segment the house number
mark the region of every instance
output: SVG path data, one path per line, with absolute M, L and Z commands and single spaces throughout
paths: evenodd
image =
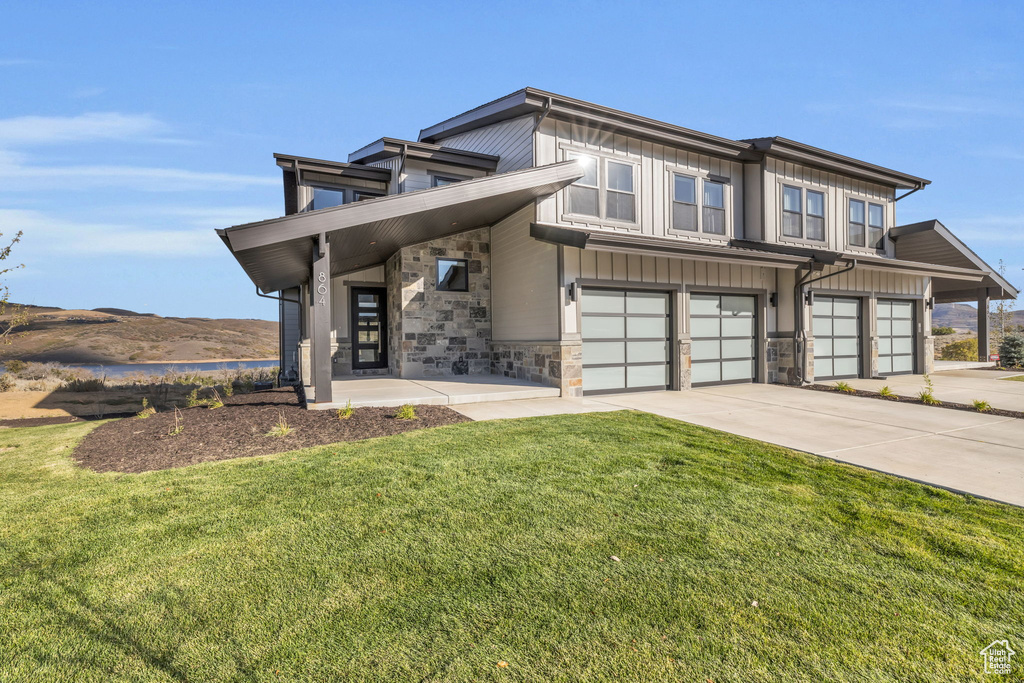
M 318 305 L 324 306 L 326 305 L 325 296 L 328 292 L 327 278 L 326 273 L 322 271 L 318 273 L 317 279 L 320 283 L 317 288 L 317 292 L 320 296 L 317 302 Z

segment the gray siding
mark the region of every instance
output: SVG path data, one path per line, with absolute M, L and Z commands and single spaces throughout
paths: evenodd
M 485 171 L 454 166 L 450 166 L 418 160 L 408 159 L 400 179 L 401 192 L 411 192 L 432 187 L 432 175 L 440 175 L 458 178 L 477 178 L 487 175 Z
M 446 138 L 440 141 L 441 145 L 461 150 L 493 155 L 501 157 L 495 172 L 502 173 L 523 169 L 533 166 L 533 137 L 534 115 L 530 115 L 479 128 Z
M 498 341 L 552 341 L 558 339 L 557 300 L 559 290 L 557 286 L 557 247 L 534 240 L 528 233 L 533 214 L 533 206 L 529 205 L 491 228 L 492 337 Z
M 299 368 L 298 349 L 301 337 L 301 321 L 300 304 L 280 300 L 279 305 L 280 348 L 280 370 L 287 375 L 292 371 L 297 373 Z M 299 299 L 300 293 L 299 288 L 285 289 L 279 293 L 282 297 L 294 300 Z

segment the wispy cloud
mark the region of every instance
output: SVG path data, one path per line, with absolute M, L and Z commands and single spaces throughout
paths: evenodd
M 0 151 L 0 194 L 7 192 L 25 192 L 51 189 L 56 186 L 63 186 L 69 191 L 78 191 L 109 187 L 159 192 L 202 190 L 207 191 L 219 191 L 257 186 L 274 186 L 280 184 L 280 179 L 273 176 L 235 174 L 170 168 L 130 166 L 126 165 L 96 165 L 50 166 L 27 164 L 23 155 Z
M 910 112 L 919 112 L 928 114 L 973 115 L 987 115 L 1007 113 L 1007 106 L 990 101 L 943 96 L 939 98 L 889 99 L 877 99 L 870 102 L 873 106 L 883 109 Z
M 107 140 L 141 139 L 154 138 L 167 131 L 168 127 L 157 118 L 147 114 L 124 114 L 113 112 L 88 113 L 77 116 L 66 117 L 28 116 L 0 119 L 0 147 L 7 147 Z
M 0 67 L 20 66 L 37 64 L 41 63 L 40 60 L 21 58 L 0 58 Z
M 102 87 L 78 87 L 69 96 L 76 99 L 83 99 L 96 97 L 105 93 L 107 89 Z

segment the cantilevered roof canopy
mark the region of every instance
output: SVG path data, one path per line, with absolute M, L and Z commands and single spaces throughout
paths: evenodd
M 938 302 L 943 303 L 977 300 L 979 288 L 987 289 L 991 298 L 1000 299 L 1015 299 L 1019 294 L 1018 290 L 969 248 L 938 220 L 931 220 L 892 228 L 888 234 L 895 243 L 896 258 L 979 271 L 984 275 L 977 285 L 968 287 L 962 282 L 938 277 L 933 280 L 933 294 Z
M 578 161 L 560 163 L 466 181 L 456 184 L 395 195 L 218 230 L 219 234 L 254 283 L 265 292 L 276 291 L 306 282 L 310 275 L 314 240 L 324 233 L 331 246 L 331 275 L 339 275 L 381 264 L 402 247 L 495 223 L 538 198 L 551 195 L 584 175 Z

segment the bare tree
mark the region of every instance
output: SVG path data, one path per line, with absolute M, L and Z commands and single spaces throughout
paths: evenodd
M 994 309 L 990 314 L 990 325 L 992 332 L 994 348 L 998 348 L 1000 344 L 1007 334 L 1011 334 L 1015 331 L 1014 318 L 1014 311 L 1015 303 L 1013 299 L 1000 299 L 996 304 Z M 1005 263 L 1001 258 L 997 269 L 1000 275 L 1005 279 L 1007 270 Z
M 13 271 L 24 267 L 24 263 L 13 266 L 6 265 L 15 244 L 19 242 L 23 234 L 19 230 L 8 245 L 0 249 L 0 266 L 5 266 L 0 269 L 0 341 L 5 344 L 10 344 L 10 335 L 17 329 L 27 323 L 28 319 L 26 308 L 22 305 L 10 303 L 10 290 L 3 278 Z M 0 237 L 4 236 L 0 232 Z

